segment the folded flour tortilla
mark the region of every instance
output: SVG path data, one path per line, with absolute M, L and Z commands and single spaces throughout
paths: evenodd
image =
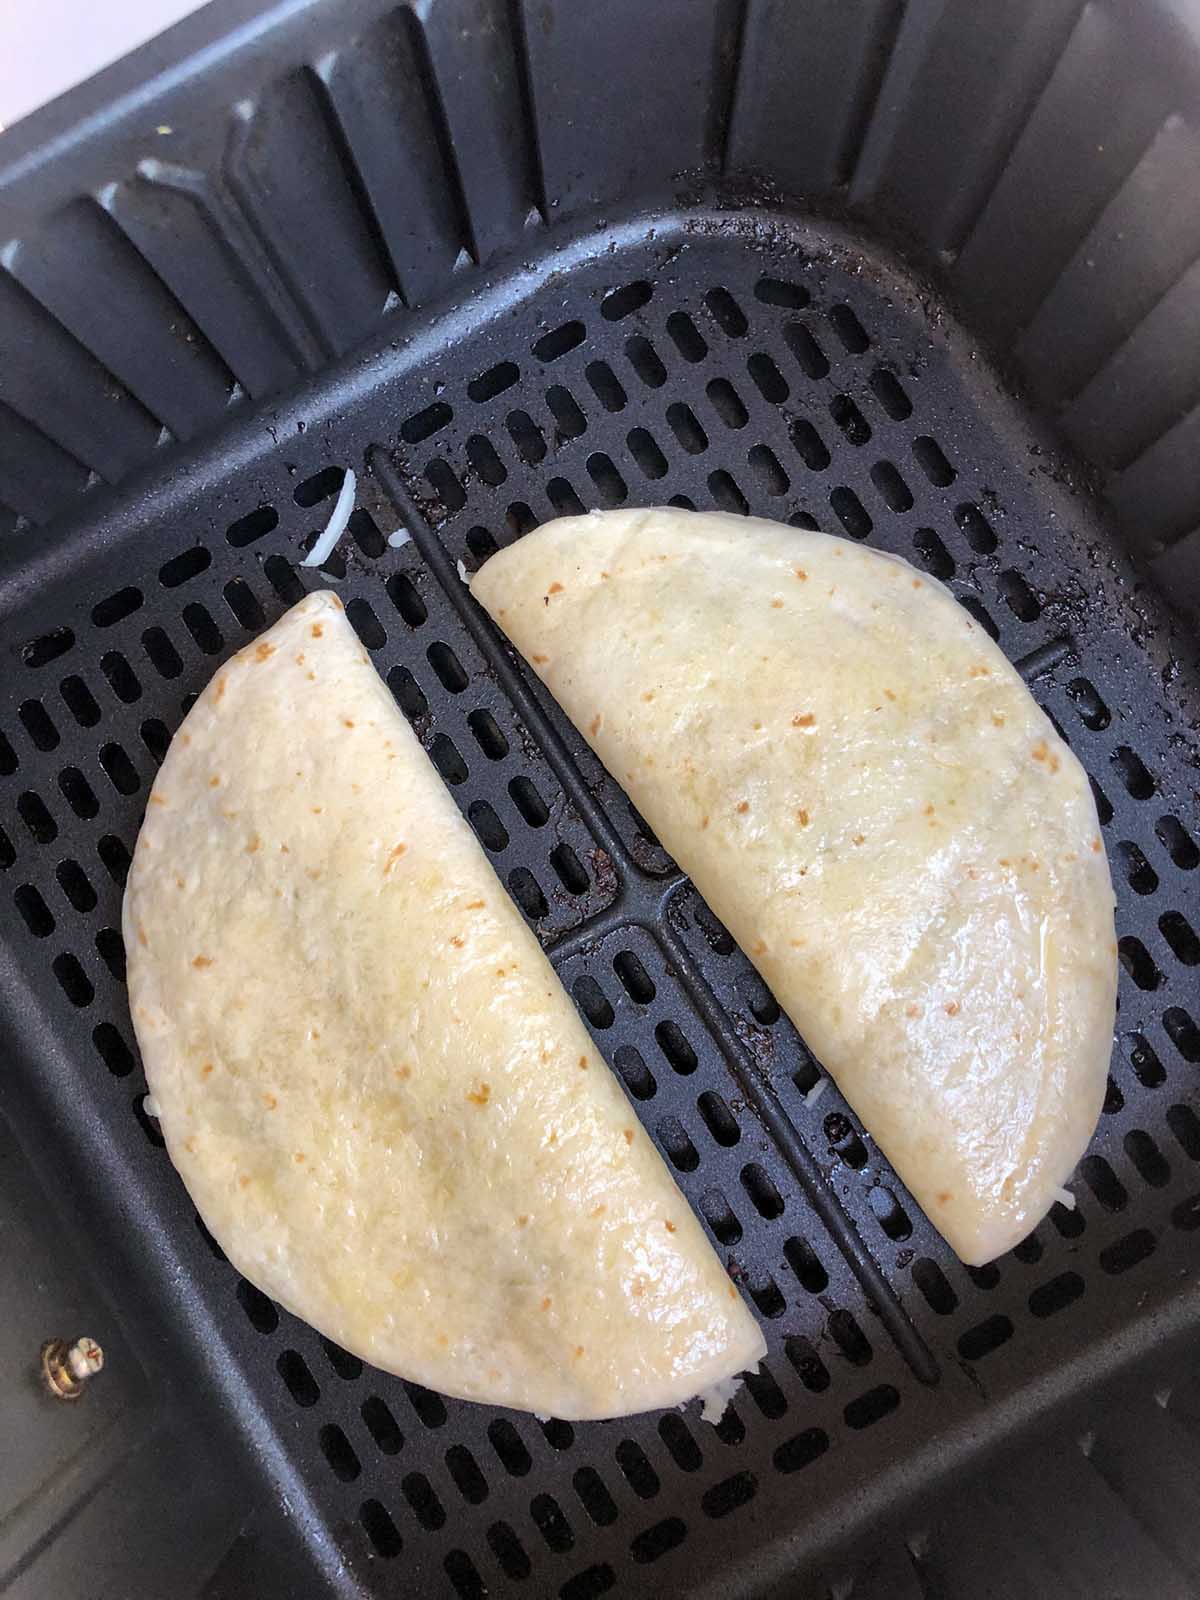
M 659 510 L 599 513 L 551 522 L 489 559 L 471 590 L 518 647 L 746 952 L 930 1218 L 966 1263 L 981 1264 L 1016 1244 L 1047 1212 L 1086 1146 L 1101 1110 L 1111 1049 L 1116 987 L 1113 892 L 1087 777 L 1004 656 L 945 589 L 899 560 L 840 539 L 744 517 Z
M 205 1222 L 237 1269 L 267 1294 L 367 1361 L 449 1394 L 577 1420 L 674 1405 L 756 1364 L 766 1348 L 760 1333 L 549 965 L 330 594 L 313 593 L 219 671 L 182 724 L 157 778 L 139 837 L 123 910 L 130 996 L 137 1037 L 169 1152 Z

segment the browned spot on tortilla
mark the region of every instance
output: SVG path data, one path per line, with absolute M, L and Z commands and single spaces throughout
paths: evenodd
M 546 1311 L 550 1309 L 552 1302 L 551 1297 L 547 1296 L 540 1301 L 540 1308 L 542 1311 Z
M 181 877 L 176 877 L 176 887 L 180 889 L 185 889 L 185 880 Z
M 990 675 L 990 668 L 982 664 L 975 664 L 969 670 L 969 676 L 974 677 L 980 677 Z
M 748 812 L 749 808 L 749 802 L 744 800 L 737 804 L 736 811 L 740 814 L 744 814 Z
M 290 853 L 290 847 L 285 843 L 281 843 L 279 847 L 281 853 Z
M 469 903 L 468 902 L 467 909 L 481 909 L 485 908 L 485 901 L 481 900 L 477 900 Z
M 705 815 L 701 821 L 701 828 L 706 830 L 709 826 L 710 820 L 709 816 Z
M 406 1064 L 402 1064 L 394 1070 L 394 1076 L 400 1081 L 406 1081 L 411 1078 L 411 1067 Z
M 488 1083 L 482 1081 L 477 1090 L 469 1091 L 466 1097 L 471 1103 L 484 1107 L 490 1100 L 490 1087 Z
M 628 1144 L 632 1144 L 634 1137 L 634 1131 L 628 1128 L 623 1130 L 623 1137 Z
M 1102 846 L 1100 838 L 1094 838 L 1091 844 L 1091 850 L 1095 853 L 1100 853 Z
M 185 731 L 182 731 L 179 736 L 181 744 L 184 746 L 190 746 L 191 740 L 190 734 Z
M 453 948 L 463 948 L 465 941 L 461 936 L 454 935 L 456 936 L 451 936 L 449 941 Z
M 144 928 L 139 922 L 137 925 L 137 933 L 138 941 L 141 946 L 146 947 L 148 943 L 147 937 Z
M 254 657 L 255 661 L 262 663 L 275 653 L 275 647 L 266 641 L 262 641 L 255 648 Z
M 589 734 L 593 737 L 597 734 L 602 724 L 602 716 L 598 713 L 593 718 L 589 726 Z
M 597 1217 L 604 1213 L 607 1208 L 605 1202 L 602 1201 L 597 1203 L 592 1209 L 590 1216 Z
M 213 965 L 213 959 L 203 954 L 199 954 L 193 958 L 192 964 L 194 968 L 203 970 Z
M 602 570 L 600 574 L 601 579 L 607 581 L 611 576 L 608 571 Z
M 245 847 L 245 853 L 255 853 L 261 848 L 261 841 L 259 836 L 255 835 L 250 840 Z
M 444 1332 L 438 1332 L 435 1337 L 435 1343 L 440 1347 L 445 1348 L 449 1346 L 449 1340 L 448 1335 Z
M 314 881 L 320 879 L 322 875 L 322 869 L 309 867 L 306 871 L 306 876 Z
M 323 636 L 324 629 L 322 624 L 318 622 L 312 624 L 310 631 L 312 638 L 319 638 Z
M 733 1285 L 731 1284 L 728 1289 L 729 1298 L 737 1300 L 737 1292 Z
M 914 578 L 912 581 L 912 586 L 914 589 L 918 589 L 923 586 L 922 580 L 918 578 Z
M 645 1280 L 639 1276 L 634 1282 L 632 1286 L 632 1292 L 635 1297 L 642 1297 L 645 1292 Z
M 523 1227 L 527 1225 L 529 1221 L 529 1217 L 525 1214 L 520 1214 L 516 1220 L 518 1226 Z
M 815 721 L 815 715 L 810 713 L 794 716 L 791 723 L 795 727 L 806 727 L 814 725 Z
M 1034 748 L 1032 752 L 1032 759 L 1039 762 L 1045 762 L 1050 754 L 1048 747 L 1043 738 Z
M 193 1154 L 195 1153 L 195 1136 L 193 1135 L 184 1140 L 183 1145 L 184 1149 Z
M 655 693 L 651 690 L 643 693 L 642 698 L 643 702 L 651 702 L 655 697 Z
M 798 567 L 794 568 L 795 577 L 802 581 L 807 581 L 808 575 L 805 569 Z
M 936 1199 L 938 1203 L 944 1205 L 949 1204 L 952 1199 L 952 1194 L 948 1191 L 942 1191 L 937 1194 Z
M 323 814 L 323 807 L 317 806 L 313 806 L 311 809 L 312 814 L 319 815 Z
M 998 863 L 1002 868 L 1007 868 L 1011 866 L 1011 862 L 1009 858 L 1000 858 Z
M 930 816 L 934 814 L 935 808 L 932 802 L 926 804 L 923 810 L 923 815 Z
M 299 1164 L 303 1164 L 306 1160 L 306 1155 L 302 1152 L 296 1152 L 294 1155 L 294 1161 Z
M 865 841 L 865 836 L 861 834 L 856 834 L 852 839 L 852 844 L 856 846 L 862 845 Z
M 251 1183 L 251 1177 L 247 1174 L 243 1174 L 239 1176 L 238 1182 L 240 1187 L 245 1188 Z
M 206 1079 L 214 1070 L 213 1062 L 209 1061 L 203 1064 L 201 1068 L 201 1076 Z
M 549 661 L 549 657 L 541 654 L 533 654 L 531 658 L 534 664 L 545 664 Z
M 762 939 L 757 939 L 752 949 L 751 954 L 758 956 L 764 955 L 767 951 L 767 947 L 765 943 Z
M 216 680 L 215 687 L 215 697 L 218 701 L 223 697 L 226 687 L 226 682 L 224 677 L 220 677 Z
M 584 1348 L 581 1344 L 575 1347 L 574 1356 L 576 1360 L 584 1355 Z
M 776 598 L 771 601 L 771 607 L 774 609 L 783 608 L 783 603 L 782 599 Z
M 306 659 L 303 652 L 298 652 L 294 658 L 296 664 L 303 665 Z
M 664 1223 L 666 1230 L 670 1233 L 675 1233 L 677 1230 L 676 1225 L 668 1219 L 664 1219 Z
M 268 1110 L 273 1110 L 277 1108 L 278 1103 L 277 1098 L 274 1094 L 264 1092 L 263 1097 L 264 1104 Z
M 548 593 L 551 594 L 559 593 L 563 592 L 563 586 L 559 581 L 554 581 L 549 586 Z
M 887 688 L 885 688 L 883 692 L 887 699 L 894 702 L 897 698 L 894 692 Z
M 801 807 L 797 812 L 797 818 L 800 826 L 805 827 L 809 825 L 810 818 L 807 810 Z
M 549 1135 L 548 1142 L 552 1146 L 557 1144 L 559 1136 L 557 1130 L 553 1130 Z
M 790 940 L 791 947 L 798 949 L 804 947 L 807 941 L 805 937 L 801 936 Z
M 385 863 L 384 872 L 385 877 L 390 871 L 395 862 L 406 852 L 407 848 L 406 843 L 402 842 L 394 846 Z
M 343 718 L 343 726 L 349 728 L 353 728 L 355 724 L 354 720 L 349 718 Z
M 579 1069 L 587 1069 L 589 1065 L 586 1055 L 580 1055 L 578 1062 Z
M 993 711 L 991 717 L 992 722 L 994 726 L 1001 727 L 1005 725 L 1005 718 L 1003 714 Z
M 909 1003 L 905 1008 L 905 1015 L 910 1018 L 914 1018 L 920 1016 L 920 1007 L 914 1003 Z
M 944 1009 L 947 1015 L 952 1017 L 957 1015 L 960 1010 L 960 1004 L 956 1001 L 951 1001 L 946 1004 Z

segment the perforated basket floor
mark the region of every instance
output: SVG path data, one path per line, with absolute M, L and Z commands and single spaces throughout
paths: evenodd
M 1166 656 L 1164 623 L 961 335 L 902 278 L 837 238 L 760 212 L 692 212 L 586 235 L 324 381 L 292 406 L 240 424 L 180 467 L 50 538 L 34 533 L 7 584 L 0 778 L 0 880 L 14 1060 L 31 1113 L 53 1121 L 68 1181 L 122 1223 L 177 1318 L 208 1329 L 210 1406 L 233 1413 L 262 1472 L 262 1506 L 290 1516 L 331 1586 L 387 1594 L 764 1592 L 888 1496 L 935 1446 L 956 1469 L 984 1448 L 1049 1374 L 1119 1338 L 1147 1345 L 1151 1317 L 1188 1294 L 1200 1218 L 1197 747 L 1178 705 L 1192 669 Z M 331 584 L 514 898 L 531 922 L 767 1333 L 770 1357 L 715 1429 L 694 1410 L 576 1427 L 452 1402 L 363 1367 L 242 1283 L 198 1224 L 142 1105 L 144 1086 L 127 1016 L 119 911 L 124 874 L 155 768 L 190 701 L 221 662 L 314 584 Z M 752 512 L 877 543 L 944 580 L 1017 664 L 1092 776 L 1120 901 L 1121 1011 L 1104 1116 L 1073 1193 L 1015 1252 L 986 1269 L 966 1271 L 929 1226 L 832 1086 L 809 1108 L 818 1070 L 764 986 L 595 761 L 472 605 L 458 575 L 545 518 L 591 506 L 667 502 Z M 319 574 L 296 570 L 349 464 L 361 474 L 351 531 Z M 937 1545 L 910 1559 L 933 1586 Z M 385 538 L 405 521 L 413 539 L 392 549 Z

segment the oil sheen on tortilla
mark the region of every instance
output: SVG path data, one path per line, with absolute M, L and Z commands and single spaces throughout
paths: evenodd
M 550 522 L 493 556 L 472 580 L 472 592 L 508 634 L 745 951 L 934 1224 L 967 1264 L 983 1264 L 1018 1243 L 1048 1211 L 1087 1145 L 1101 1110 L 1112 1043 L 1117 970 L 1112 886 L 1087 776 L 1003 654 L 944 587 L 898 559 L 849 541 L 746 517 L 665 509 L 598 513 Z

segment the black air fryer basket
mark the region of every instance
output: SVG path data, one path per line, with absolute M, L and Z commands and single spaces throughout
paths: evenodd
M 1185 0 L 419 0 L 223 0 L 0 138 L 0 1039 L 0 1592 L 26 1600 L 648 1594 L 924 1600 L 1181 1600 L 1200 1591 L 1200 1297 L 1200 671 L 1187 609 L 1200 601 L 1200 19 Z M 242 1282 L 197 1219 L 149 1117 L 127 1009 L 119 900 L 148 788 L 180 719 L 218 664 L 314 585 L 332 586 L 762 1323 L 770 1355 L 715 1428 L 686 1411 L 576 1426 L 450 1401 L 365 1367 Z M 818 1070 L 762 982 L 575 733 L 471 601 L 459 574 L 553 515 L 641 502 L 749 512 L 874 543 L 942 579 L 1004 649 L 1091 775 L 1119 898 L 1120 1008 L 1105 1111 L 1072 1193 L 1012 1254 L 980 1270 L 960 1266 L 834 1089 L 807 1104 Z M 55 1403 L 29 1377 L 43 1339 L 89 1333 L 107 1364 L 76 1404 Z M 351 526 L 319 573 L 297 565 L 328 518 L 347 466 L 359 476 Z

